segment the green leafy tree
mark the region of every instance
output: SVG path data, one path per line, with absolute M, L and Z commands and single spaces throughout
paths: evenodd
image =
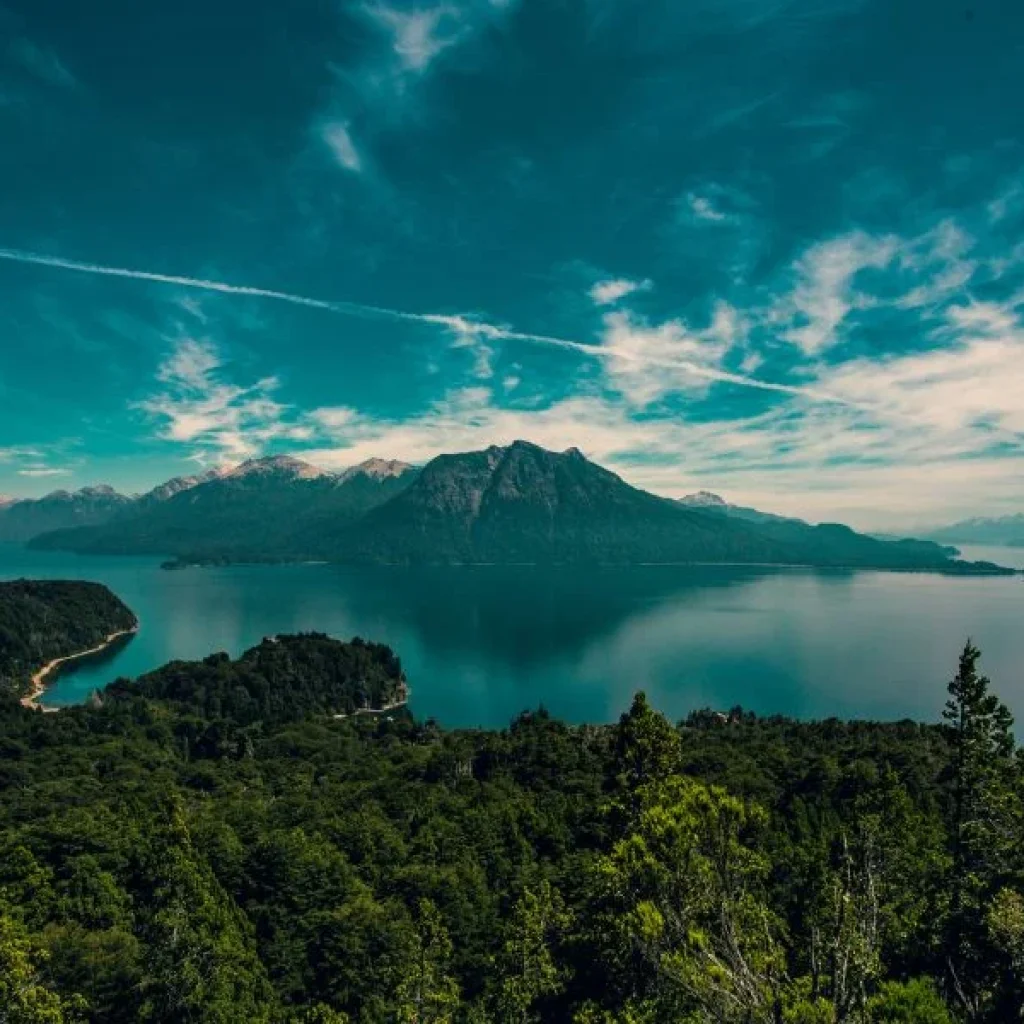
M 45 953 L 39 943 L 33 941 L 22 925 L 0 907 L 0 1024 L 71 1024 L 81 1019 L 79 1014 L 84 1008 L 84 1000 L 77 996 L 67 997 L 49 988 L 41 979 L 40 967 L 45 959 Z
M 419 901 L 415 936 L 407 958 L 400 971 L 400 976 L 395 995 L 395 1020 L 400 1024 L 450 1024 L 459 1005 L 459 986 L 449 972 L 452 953 L 452 943 L 436 906 L 430 900 Z
M 544 879 L 535 889 L 527 889 L 516 903 L 499 962 L 501 989 L 499 1000 L 499 1019 L 510 1024 L 522 1024 L 541 1019 L 535 1007 L 540 999 L 555 995 L 563 989 L 564 969 L 557 964 L 551 946 L 562 937 L 570 926 L 572 919 L 559 892 Z
M 953 1019 L 931 979 L 918 978 L 907 982 L 884 982 L 879 991 L 868 1003 L 868 1020 L 873 1024 L 953 1024 Z
M 601 965 L 618 996 L 614 1010 L 640 1019 L 671 1019 L 695 1012 L 721 1022 L 775 1021 L 785 980 L 785 962 L 777 938 L 777 923 L 762 899 L 768 863 L 749 845 L 749 836 L 766 821 L 763 813 L 719 789 L 677 776 L 639 789 L 640 812 L 633 826 L 594 867 L 594 903 L 599 909 L 592 925 L 595 942 L 601 949 Z

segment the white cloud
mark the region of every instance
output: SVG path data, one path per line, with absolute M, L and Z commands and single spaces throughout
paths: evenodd
M 357 173 L 361 172 L 363 168 L 363 163 L 350 134 L 347 123 L 339 121 L 331 121 L 322 125 L 320 131 L 321 138 L 339 165 L 350 172 Z
M 990 201 L 987 207 L 988 216 L 990 223 L 995 224 L 999 223 L 1018 211 L 1024 203 L 1024 182 L 1018 180 L 1010 183 L 997 197 Z
M 190 446 L 195 454 L 222 462 L 232 462 L 259 455 L 270 442 L 285 440 L 307 442 L 314 437 L 309 425 L 297 422 L 292 410 L 271 397 L 281 384 L 276 377 L 265 377 L 248 386 L 239 386 L 223 380 L 223 363 L 216 347 L 208 341 L 181 339 L 159 368 L 156 377 L 164 388 L 140 403 L 139 407 L 158 423 L 158 436 L 165 440 Z
M 56 476 L 67 475 L 71 473 L 71 469 L 40 466 L 30 466 L 17 470 L 18 475 L 30 478 L 42 478 Z
M 407 71 L 419 73 L 425 71 L 437 56 L 458 40 L 460 32 L 458 25 L 458 10 L 446 5 L 410 11 L 403 11 L 380 3 L 367 8 L 368 12 L 375 21 L 386 29 L 391 37 L 392 48 L 402 68 Z
M 40 459 L 44 457 L 43 452 L 35 448 L 10 447 L 0 448 L 0 463 L 12 462 L 24 459 Z
M 602 306 L 615 304 L 625 297 L 640 291 L 649 291 L 653 286 L 652 282 L 647 279 L 638 281 L 621 278 L 617 279 L 610 279 L 597 282 L 592 286 L 589 292 L 590 297 L 596 305 Z
M 890 236 L 878 237 L 857 231 L 811 246 L 796 264 L 797 283 L 781 309 L 787 316 L 801 321 L 786 331 L 783 336 L 808 356 L 814 357 L 836 342 L 838 329 L 856 302 L 854 287 L 856 276 L 867 268 L 883 269 L 891 262 L 897 251 L 897 239 Z
M 709 222 L 721 222 L 727 220 L 727 215 L 716 207 L 711 197 L 701 195 L 691 192 L 686 197 L 690 211 L 697 220 Z

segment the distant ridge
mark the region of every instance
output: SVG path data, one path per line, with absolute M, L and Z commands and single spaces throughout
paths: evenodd
M 335 474 L 290 455 L 251 459 L 231 469 L 171 480 L 138 499 L 128 499 L 103 486 L 50 496 L 51 506 L 84 506 L 93 518 L 83 522 L 81 510 L 53 528 L 19 534 L 38 548 L 112 554 L 153 554 L 171 557 L 178 564 L 191 562 L 308 560 L 384 564 L 608 564 L 723 563 L 948 571 L 999 571 L 998 567 L 955 562 L 949 550 L 929 541 L 888 541 L 863 535 L 839 524 L 813 524 L 734 505 L 707 490 L 675 501 L 635 488 L 573 447 L 557 453 L 522 440 L 477 451 L 438 456 L 420 469 L 396 459 L 372 458 Z M 0 509 L 0 530 L 24 503 Z
M 15 500 L 0 507 L 0 541 L 23 543 L 42 533 L 60 529 L 104 523 L 133 503 L 133 499 L 120 494 L 106 484 L 82 488 L 78 491 L 58 490 L 38 499 Z
M 1024 547 L 1024 514 L 1014 514 L 997 517 L 974 517 L 928 533 L 929 538 L 941 543 L 988 545 L 1011 547 Z

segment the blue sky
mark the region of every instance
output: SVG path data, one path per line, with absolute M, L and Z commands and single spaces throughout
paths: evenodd
M 423 461 L 432 455 L 525 437 L 557 449 L 575 445 L 638 484 L 674 496 L 703 487 L 769 509 L 866 527 L 907 526 L 1024 507 L 1024 6 L 987 0 L 480 0 L 440 3 L 237 0 L 0 0 L 0 493 L 26 495 L 101 481 L 134 491 L 195 467 L 285 451 L 337 468 L 373 455 Z

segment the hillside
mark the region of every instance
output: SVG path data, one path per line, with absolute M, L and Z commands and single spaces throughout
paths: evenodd
M 0 542 L 23 543 L 40 534 L 51 531 L 102 524 L 107 522 L 132 505 L 132 499 L 118 493 L 108 486 L 103 485 L 72 492 L 60 490 L 39 499 L 29 499 L 0 503 Z
M 931 540 L 881 538 L 860 534 L 841 524 L 826 523 L 814 525 L 797 518 L 781 516 L 729 503 L 717 495 L 705 491 L 679 499 L 680 504 L 726 518 L 754 524 L 761 535 L 787 547 L 790 551 L 801 551 L 805 564 L 826 566 L 885 567 L 898 569 L 935 568 L 952 571 L 954 551 Z
M 785 550 L 763 540 L 747 528 L 681 509 L 672 502 L 631 487 L 614 474 L 587 460 L 576 450 L 556 454 L 520 440 L 507 447 L 435 458 L 406 490 L 327 542 L 326 551 L 339 560 L 403 563 L 613 563 L 708 561 L 784 561 Z
M 438 458 L 429 463 L 406 490 L 328 540 L 324 554 L 337 560 L 395 563 L 596 563 L 609 564 L 735 562 L 957 571 L 965 568 L 935 544 L 914 542 L 884 543 L 835 524 L 818 526 L 762 514 L 730 515 L 717 505 L 689 506 L 641 491 L 573 450 L 557 454 L 520 440 L 507 447 Z
M 939 543 L 987 546 L 1024 547 L 1024 513 L 991 518 L 978 517 L 965 520 L 937 530 L 930 531 L 928 536 Z
M 34 547 L 90 553 L 173 555 L 183 559 L 279 559 L 315 557 L 315 539 L 320 526 L 351 521 L 403 488 L 413 467 L 391 465 L 379 473 L 357 467 L 338 477 L 291 457 L 274 457 L 246 462 L 231 472 L 219 474 L 169 491 L 162 500 L 142 500 L 106 524 L 92 528 L 58 531 L 38 537 L 31 543 Z
M 974 1024 L 1008 1024 L 1024 1001 L 1020 926 L 1024 861 L 1014 833 L 1024 790 L 1008 714 L 976 672 L 977 653 L 967 648 L 951 692 L 953 726 L 830 721 L 811 723 L 705 711 L 673 726 L 638 694 L 616 725 L 569 726 L 541 712 L 525 713 L 503 731 L 449 731 L 402 713 L 336 719 L 332 715 L 367 696 L 364 679 L 383 697 L 402 685 L 397 658 L 385 648 L 304 636 L 268 641 L 234 662 L 225 656 L 167 666 L 135 683 L 118 682 L 92 705 L 45 716 L 0 703 L 0 1014 L 12 1020 L 96 1024 L 179 1021 L 201 1024 L 342 1024 L 662 1021 L 955 1024 L 969 998 Z M 935 681 L 936 715 L 946 694 Z
M 32 547 L 104 554 L 153 554 L 176 557 L 177 562 L 324 560 L 346 563 L 419 564 L 606 564 L 727 563 L 996 572 L 995 567 L 956 562 L 936 543 L 911 541 L 889 542 L 861 535 L 839 524 L 814 525 L 730 505 L 710 494 L 678 502 L 637 489 L 573 449 L 557 454 L 521 440 L 507 446 L 437 457 L 420 471 L 401 462 L 373 459 L 341 474 L 329 474 L 295 458 L 281 457 L 253 460 L 231 471 L 200 480 L 175 481 L 129 505 L 104 524 L 53 531 L 32 539 Z
M 278 725 L 302 719 L 310 714 L 323 715 L 350 714 L 358 709 L 377 708 L 405 701 L 406 685 L 400 662 L 389 648 L 357 639 L 345 644 L 320 634 L 269 638 L 234 661 L 225 654 L 212 655 L 201 662 L 173 662 L 132 682 L 119 681 L 106 688 L 105 700 L 132 699 L 139 695 L 166 702 L 186 713 L 246 726 L 259 722 Z
M 20 580 L 0 583 L 0 697 L 20 695 L 26 688 L 33 673 L 52 660 L 94 648 L 113 633 L 133 628 L 136 623 L 134 614 L 112 592 L 102 585 L 88 582 L 40 581 Z

